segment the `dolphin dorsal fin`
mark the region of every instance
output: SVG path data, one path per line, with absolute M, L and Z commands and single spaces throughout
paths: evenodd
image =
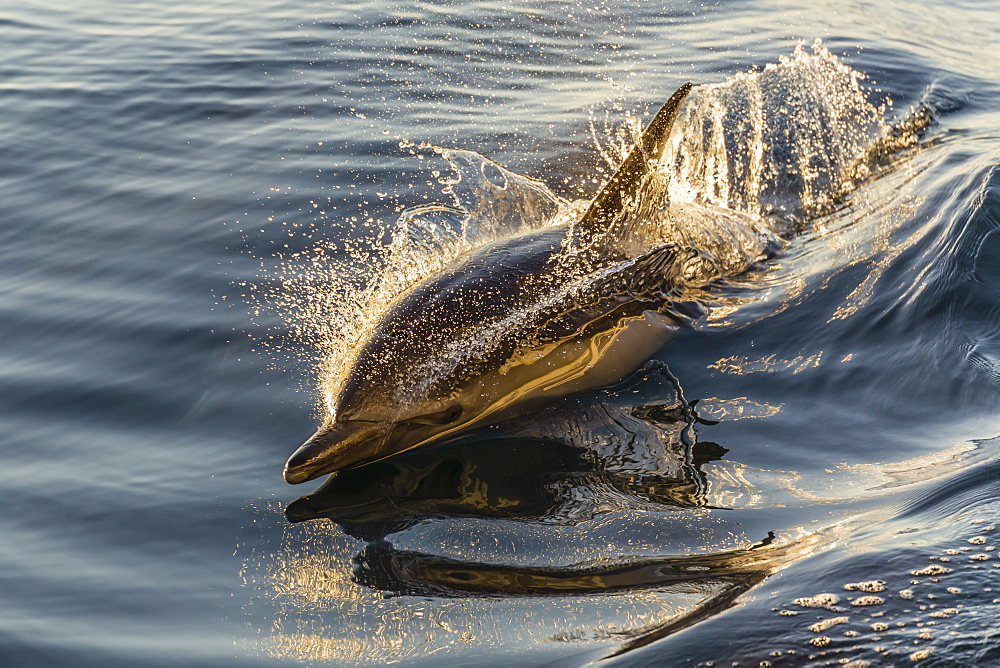
M 666 144 L 681 104 L 693 87 L 692 83 L 686 83 L 676 90 L 651 121 L 616 173 L 603 187 L 591 203 L 586 212 L 575 225 L 576 230 L 585 234 L 599 234 L 605 230 L 595 229 L 595 226 L 610 223 L 616 220 L 629 201 L 634 198 L 645 177 L 653 170 Z

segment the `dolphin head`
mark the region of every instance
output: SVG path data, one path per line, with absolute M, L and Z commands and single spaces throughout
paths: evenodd
M 289 483 L 298 484 L 338 470 L 354 468 L 410 449 L 433 439 L 436 434 L 450 426 L 459 419 L 462 409 L 461 404 L 454 404 L 455 408 L 435 415 L 396 422 L 355 420 L 330 420 L 292 454 L 285 465 L 284 478 Z
M 383 354 L 362 355 L 351 376 L 339 395 L 334 418 L 329 419 L 290 457 L 285 466 L 284 477 L 287 482 L 295 484 L 311 480 L 328 473 L 358 467 L 442 438 L 446 435 L 456 435 L 482 412 L 482 399 L 474 395 L 470 384 L 460 385 L 454 377 L 441 379 L 454 385 L 451 392 L 440 393 L 437 388 L 429 387 L 401 396 L 397 393 L 400 378 L 405 378 L 406 368 L 389 363 L 398 355 L 387 355 L 383 347 L 370 343 L 362 353 L 378 352 Z M 363 363 L 373 357 L 381 360 L 381 372 L 364 372 L 372 365 Z

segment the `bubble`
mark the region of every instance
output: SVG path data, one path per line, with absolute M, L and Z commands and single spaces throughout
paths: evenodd
M 840 600 L 838 595 L 830 593 L 823 593 L 810 597 L 804 597 L 795 599 L 793 603 L 802 607 L 812 608 L 817 607 L 826 607 L 836 605 Z
M 885 582 L 880 580 L 872 580 L 863 582 L 849 583 L 844 585 L 844 589 L 850 591 L 862 591 L 872 593 L 880 592 L 885 590 Z
M 814 633 L 821 633 L 834 626 L 848 622 L 849 618 L 845 616 L 840 616 L 820 621 L 809 626 L 808 629 Z
M 851 601 L 851 605 L 856 607 L 865 606 L 882 605 L 885 601 L 880 597 L 871 595 L 873 596 L 863 596 Z

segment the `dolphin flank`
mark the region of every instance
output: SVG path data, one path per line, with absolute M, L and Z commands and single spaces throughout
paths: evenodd
M 655 171 L 682 103 L 693 86 L 685 83 L 660 109 L 614 176 L 606 183 L 579 220 L 512 236 L 474 250 L 399 296 L 358 351 L 327 422 L 288 459 L 283 473 L 287 483 L 301 483 L 332 472 L 364 465 L 424 445 L 446 441 L 526 412 L 551 399 L 615 383 L 637 369 L 665 343 L 680 322 L 697 313 L 697 305 L 682 302 L 680 289 L 687 282 L 706 283 L 714 277 L 710 259 L 701 251 L 675 243 L 634 243 L 629 234 L 643 214 L 643 195 Z M 423 373 L 442 350 L 467 351 L 437 373 Z M 508 316 L 521 314 L 514 326 Z

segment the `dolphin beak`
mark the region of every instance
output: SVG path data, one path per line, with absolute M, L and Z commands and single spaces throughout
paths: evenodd
M 387 455 L 381 452 L 391 429 L 390 425 L 382 423 L 358 421 L 331 422 L 320 429 L 291 455 L 286 463 L 283 475 L 287 483 L 299 484 L 336 471 L 351 468 L 379 459 Z

